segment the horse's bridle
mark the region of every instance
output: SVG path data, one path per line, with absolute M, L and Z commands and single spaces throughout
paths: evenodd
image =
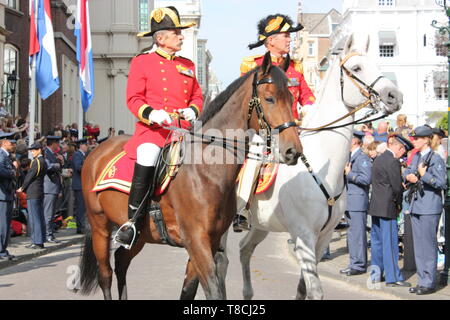
M 318 131 L 335 129 L 357 123 L 362 120 L 369 117 L 372 113 L 368 114 L 365 118 L 352 122 L 337 126 L 331 127 L 334 124 L 354 114 L 360 110 L 370 105 L 377 112 L 379 112 L 379 105 L 381 100 L 380 95 L 374 88 L 375 84 L 381 79 L 385 76 L 379 76 L 369 85 L 360 79 L 349 70 L 345 66 L 345 64 L 351 57 L 363 55 L 357 52 L 352 52 L 340 60 L 340 77 L 341 97 L 342 101 L 346 107 L 353 109 L 343 116 L 331 122 L 316 128 L 307 128 L 299 127 L 299 130 L 306 131 Z M 355 85 L 363 96 L 366 97 L 366 101 L 354 108 L 346 103 L 344 99 L 344 72 Z
M 276 127 L 272 128 L 269 123 L 265 117 L 262 107 L 260 98 L 258 96 L 257 90 L 257 86 L 263 84 L 269 84 L 273 83 L 272 77 L 264 78 L 257 80 L 258 71 L 255 71 L 253 80 L 252 85 L 252 97 L 249 102 L 249 107 L 247 120 L 248 122 L 248 126 L 250 126 L 250 123 L 254 109 L 258 118 L 258 123 L 260 127 L 266 134 L 268 138 L 268 142 L 270 143 L 272 134 L 271 131 L 276 130 L 280 133 L 288 128 L 297 126 L 294 121 L 286 122 Z
M 345 63 L 353 56 L 361 56 L 361 54 L 357 52 L 352 52 L 347 55 L 344 59 L 341 59 L 340 66 L 340 74 L 341 94 L 341 98 L 343 102 L 348 108 L 352 106 L 347 105 L 344 99 L 343 93 L 344 89 L 344 84 L 343 73 L 345 73 L 360 91 L 361 94 L 366 97 L 367 101 L 364 103 L 368 103 L 365 106 L 369 104 L 374 104 L 374 106 L 378 106 L 380 99 L 380 94 L 373 88 L 379 80 L 385 76 L 380 76 L 375 79 L 372 84 L 368 85 L 363 81 L 356 76 L 350 71 L 345 67 Z

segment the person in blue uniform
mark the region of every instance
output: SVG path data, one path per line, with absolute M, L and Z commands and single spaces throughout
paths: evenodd
M 437 239 L 437 230 L 439 221 L 443 207 L 442 190 L 446 190 L 446 165 L 440 156 L 432 151 L 431 147 L 431 141 L 433 133 L 431 128 L 427 126 L 419 126 L 409 134 L 414 138 L 413 143 L 414 147 L 419 150 L 414 156 L 410 166 L 405 170 L 404 175 L 405 180 L 410 184 L 411 196 L 409 197 L 413 242 L 416 266 L 418 278 L 418 284 L 414 287 L 410 288 L 410 292 L 419 295 L 429 294 L 435 292 L 436 288 L 437 264 L 437 252 L 438 248 Z
M 16 171 L 18 167 L 17 161 L 13 161 L 10 154 L 15 152 L 16 144 L 16 140 L 14 140 L 14 133 L 3 133 L 0 136 L 1 149 L 0 147 L 0 259 L 13 260 L 15 257 L 9 253 L 7 249 L 10 237 L 10 226 L 13 207 L 14 193 L 15 189 L 14 185 L 16 177 Z
M 44 179 L 46 174 L 47 168 L 45 160 L 42 154 L 42 146 L 38 141 L 28 148 L 31 152 L 33 156 L 33 160 L 24 180 L 22 187 L 16 191 L 20 192 L 24 191 L 26 194 L 27 202 L 27 206 L 29 214 L 29 226 L 31 230 L 31 238 L 32 242 L 24 247 L 31 249 L 40 249 L 44 248 L 44 243 L 46 240 L 46 234 L 43 204 L 44 194 Z
M 81 172 L 84 161 L 88 150 L 87 139 L 82 139 L 75 141 L 79 149 L 73 154 L 72 163 L 73 174 L 72 181 L 72 189 L 74 193 L 76 210 L 75 212 L 77 229 L 77 234 L 83 234 L 85 231 L 85 205 L 82 190 Z
M 44 212 L 46 227 L 46 241 L 52 243 L 57 243 L 61 242 L 54 237 L 54 226 L 53 222 L 55 214 L 55 206 L 58 196 L 62 189 L 61 174 L 64 161 L 63 157 L 59 154 L 60 148 L 59 144 L 60 136 L 46 136 L 47 144 L 44 153 L 44 155 L 47 166 L 47 173 L 44 179 Z
M 347 234 L 347 239 L 349 254 L 349 266 L 339 272 L 351 276 L 361 274 L 366 272 L 367 264 L 367 240 L 366 229 L 368 202 L 369 189 L 371 182 L 372 161 L 361 149 L 364 133 L 359 131 L 354 131 L 351 143 L 351 149 L 350 160 L 346 165 L 344 171 L 346 176 L 347 194 L 347 209 L 346 214 L 348 219 L 349 227 Z
M 387 150 L 376 158 L 373 164 L 372 175 L 372 192 L 368 214 L 372 216 L 371 239 L 371 276 L 372 282 L 381 282 L 384 271 L 386 286 L 393 287 L 409 287 L 412 285 L 405 281 L 398 265 L 399 254 L 398 241 L 398 232 L 397 217 L 401 210 L 403 193 L 404 190 L 402 181 L 401 168 L 399 160 L 405 153 L 413 149 L 412 143 L 406 138 L 400 135 L 393 135 L 388 138 L 387 146 Z

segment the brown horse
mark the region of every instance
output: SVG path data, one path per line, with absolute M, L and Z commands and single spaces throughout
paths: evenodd
M 193 299 L 199 282 L 202 286 L 207 299 L 226 299 L 225 285 L 218 278 L 214 256 L 219 248 L 221 236 L 229 228 L 236 210 L 236 196 L 235 187 L 236 179 L 242 164 L 235 161 L 235 163 L 213 164 L 183 163 L 166 193 L 156 199 L 160 204 L 169 236 L 176 244 L 185 248 L 189 256 L 181 299 Z M 291 165 L 295 165 L 302 149 L 291 111 L 292 97 L 288 89 L 288 81 L 282 69 L 272 65 L 270 55 L 266 54 L 263 65 L 235 81 L 207 107 L 199 119 L 203 126 L 202 130 L 214 129 L 224 134 L 229 129 L 258 130 L 264 124 L 273 129 L 279 129 L 279 147 L 281 162 Z M 105 299 L 111 299 L 112 271 L 110 264 L 110 239 L 113 225 L 119 226 L 128 221 L 127 209 L 128 195 L 112 189 L 99 192 L 91 192 L 98 177 L 107 163 L 121 151 L 130 136 L 118 136 L 107 140 L 90 153 L 84 163 L 82 172 L 83 190 L 90 230 L 86 236 L 80 264 L 81 270 L 81 293 L 88 294 L 100 285 Z M 141 250 L 145 243 L 163 243 L 152 218 L 146 214 L 139 236 L 130 250 L 119 247 L 115 252 L 115 271 L 118 283 L 119 299 L 127 299 L 126 273 L 131 261 Z M 229 150 L 221 144 L 212 147 L 201 140 L 193 143 L 204 152 L 206 148 L 213 148 L 213 152 L 222 152 L 231 157 L 236 157 L 236 150 Z M 255 107 L 248 102 L 259 96 L 260 103 Z M 192 150 L 187 148 L 185 158 L 193 159 Z M 282 66 L 286 68 L 287 60 Z

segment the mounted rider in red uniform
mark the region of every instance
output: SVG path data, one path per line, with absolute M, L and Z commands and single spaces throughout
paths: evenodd
M 303 26 L 299 24 L 294 27 L 291 19 L 287 15 L 278 14 L 274 15 L 270 15 L 258 22 L 258 41 L 248 46 L 251 49 L 264 45 L 271 54 L 273 64 L 277 65 L 284 59 L 289 59 L 289 66 L 286 71 L 286 75 L 289 79 L 289 90 L 294 98 L 292 107 L 292 111 L 294 118 L 298 119 L 299 117 L 297 106 L 298 103 L 302 106 L 313 104 L 315 102 L 315 98 L 304 78 L 301 62 L 297 60 L 291 60 L 289 56 L 291 38 L 290 33 L 303 29 Z M 249 156 L 245 164 L 238 188 L 237 207 L 238 211 L 233 224 L 234 231 L 239 232 L 250 229 L 247 220 L 249 216 L 250 199 L 255 190 L 255 184 L 257 181 L 262 162 L 254 155 L 262 153 L 262 147 L 251 146 Z M 241 76 L 263 63 L 264 54 L 244 58 L 240 68 Z M 253 143 L 262 143 L 264 142 L 260 136 L 254 134 Z
M 175 7 L 170 6 L 163 8 L 158 8 L 152 11 L 150 19 L 151 31 L 138 34 L 143 37 L 152 36 L 157 47 L 156 52 L 141 54 L 132 59 L 127 84 L 127 107 L 138 119 L 134 135 L 125 146 L 125 150 L 130 157 L 136 159 L 129 199 L 128 215 L 130 219 L 134 216 L 148 189 L 155 173 L 155 165 L 160 152 L 170 132 L 160 126 L 170 124 L 173 117 L 180 116 L 188 121 L 181 121 L 183 128 L 189 127 L 189 122 L 197 118 L 201 110 L 203 102 L 202 92 L 195 75 L 195 65 L 191 60 L 174 55 L 181 49 L 184 37 L 181 33 L 182 29 L 192 27 L 195 23 L 181 25 L 179 14 Z M 133 222 L 129 221 L 120 228 L 114 240 L 129 250 L 136 235 L 136 231 Z

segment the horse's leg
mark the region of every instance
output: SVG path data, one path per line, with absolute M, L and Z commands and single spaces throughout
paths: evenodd
M 250 263 L 250 259 L 257 245 L 265 239 L 269 232 L 264 230 L 260 230 L 256 228 L 251 228 L 245 237 L 241 240 L 239 244 L 240 250 L 240 260 L 242 269 L 243 277 L 243 296 L 245 300 L 251 300 L 254 294 L 251 281 Z
M 182 290 L 180 297 L 180 300 L 194 300 L 197 292 L 199 281 L 197 274 L 192 263 L 190 259 L 189 258 L 186 268 L 185 277 Z
M 115 252 L 115 272 L 118 284 L 118 291 L 120 300 L 127 300 L 126 274 L 132 259 L 141 251 L 144 246 L 145 242 L 141 236 L 133 246 L 128 250 L 121 246 Z
M 97 260 L 99 269 L 98 282 L 102 290 L 105 300 L 112 300 L 111 290 L 112 282 L 112 274 L 113 272 L 110 263 L 110 243 L 111 227 L 109 224 L 108 220 L 104 214 L 96 214 L 94 220 L 95 218 L 95 228 L 91 222 L 92 230 L 92 234 L 93 250 Z
M 302 272 L 300 269 L 300 277 L 298 285 L 297 290 L 296 300 L 305 300 L 307 295 L 307 291 L 304 277 Z
M 208 300 L 212 299 L 216 300 L 225 298 L 220 283 L 217 273 L 217 270 L 212 252 L 212 248 L 211 241 L 208 235 L 200 233 L 201 234 L 190 233 L 193 237 L 185 240 L 187 250 L 192 263 L 198 276 L 200 282 L 204 291 L 205 295 Z
M 301 267 L 302 276 L 300 280 L 305 282 L 306 289 L 307 293 L 307 298 L 315 300 L 319 300 L 323 299 L 323 292 L 317 270 L 316 248 L 316 240 L 311 238 L 305 237 L 302 238 L 298 236 L 296 238 L 295 252 Z M 303 284 L 299 283 L 299 287 L 302 294 L 303 291 Z M 302 295 L 301 293 L 299 299 Z
M 222 236 L 220 241 L 220 245 L 214 257 L 215 263 L 216 263 L 217 273 L 219 280 L 222 292 L 223 292 L 225 297 L 224 297 L 226 300 L 226 288 L 225 281 L 227 273 L 227 270 L 229 262 L 227 255 L 226 248 L 227 250 L 227 243 L 228 229 Z

